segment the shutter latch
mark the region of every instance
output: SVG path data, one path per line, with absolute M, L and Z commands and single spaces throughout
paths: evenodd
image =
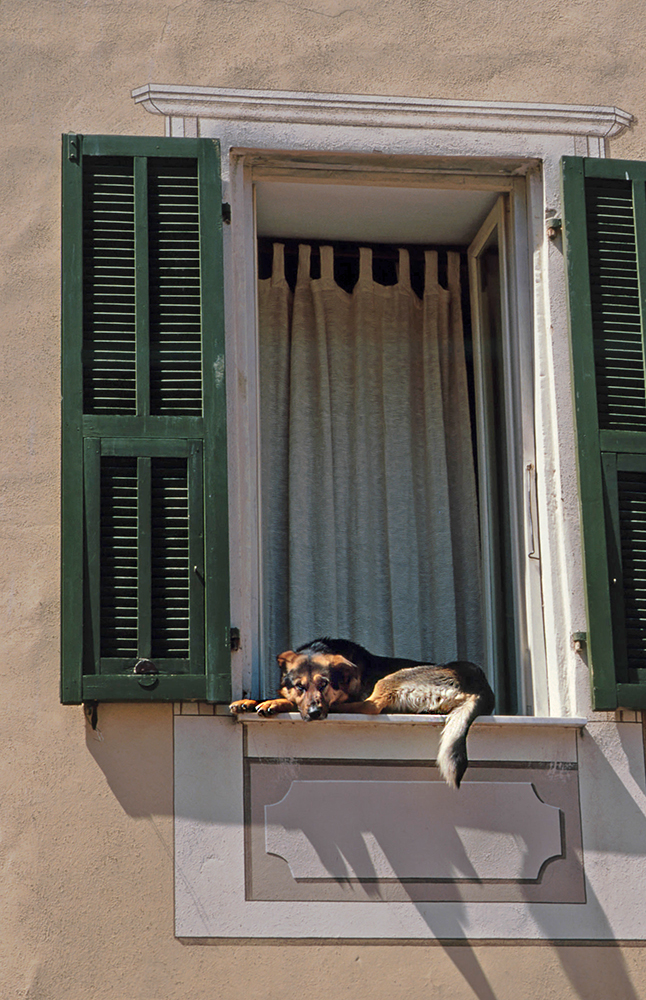
M 230 627 L 230 647 L 231 651 L 239 651 L 241 647 L 241 640 L 240 629 L 237 627 Z
M 156 665 L 149 659 L 142 658 L 138 660 L 133 669 L 134 674 L 138 675 L 138 680 L 141 687 L 148 688 L 152 688 L 157 685 L 159 678 L 159 671 Z
M 547 235 L 549 240 L 553 241 L 561 234 L 562 228 L 562 220 L 556 216 L 551 218 L 547 219 Z

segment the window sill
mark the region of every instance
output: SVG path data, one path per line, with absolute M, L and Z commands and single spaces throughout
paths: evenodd
M 570 729 L 583 729 L 588 720 L 584 718 L 573 717 L 495 716 L 478 717 L 473 724 L 474 727 L 520 727 L 525 728 L 544 727 Z M 446 717 L 441 715 L 399 714 L 369 716 L 358 714 L 332 714 L 324 720 L 326 724 L 335 723 L 346 725 L 364 725 L 368 723 L 383 725 L 401 724 L 419 726 L 443 726 Z M 262 717 L 254 713 L 248 713 L 233 717 L 241 722 L 249 724 L 260 724 L 269 722 L 280 723 L 291 723 L 303 721 L 298 713 L 286 713 L 270 717 Z M 221 714 L 229 714 L 227 709 Z

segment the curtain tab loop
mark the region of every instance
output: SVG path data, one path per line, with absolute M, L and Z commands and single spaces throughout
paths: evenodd
M 334 284 L 334 247 L 321 245 L 319 249 L 320 254 L 321 280 L 327 284 Z
M 373 278 L 372 255 L 372 249 L 360 246 L 359 251 L 360 264 L 359 279 L 359 284 L 366 286 L 372 284 Z
M 299 244 L 297 282 L 297 284 L 310 281 L 311 246 L 307 244 Z
M 284 244 L 274 242 L 273 247 L 272 272 L 272 284 L 278 284 L 285 281 L 284 252 L 285 249 Z
M 403 288 L 407 290 L 411 289 L 410 268 L 410 258 L 408 250 L 399 247 L 398 280 L 398 284 Z
M 438 255 L 437 251 L 425 251 L 425 293 L 437 289 L 438 283 Z
M 447 281 L 448 289 L 459 296 L 461 288 L 460 273 L 460 253 L 453 251 L 449 251 L 447 255 Z

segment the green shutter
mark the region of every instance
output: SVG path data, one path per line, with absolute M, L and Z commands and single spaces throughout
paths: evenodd
M 646 357 L 646 163 L 565 157 L 563 163 L 564 245 L 567 259 L 572 361 L 578 445 L 578 460 L 588 624 L 588 651 L 595 710 L 611 710 L 619 706 L 646 709 Z
M 227 507 L 221 201 L 218 147 L 209 140 L 76 136 L 63 136 L 63 304 L 62 700 L 228 700 L 230 687 Z M 151 661 L 157 674 L 134 673 L 138 660 Z

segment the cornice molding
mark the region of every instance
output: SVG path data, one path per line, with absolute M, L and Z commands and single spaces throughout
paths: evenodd
M 180 118 L 206 118 L 241 122 L 425 129 L 455 129 L 509 133 L 540 133 L 607 138 L 617 136 L 634 122 L 633 115 L 614 107 L 605 107 L 531 103 L 466 101 L 274 91 L 258 91 L 156 84 L 147 84 L 132 91 L 133 100 L 151 113 Z

